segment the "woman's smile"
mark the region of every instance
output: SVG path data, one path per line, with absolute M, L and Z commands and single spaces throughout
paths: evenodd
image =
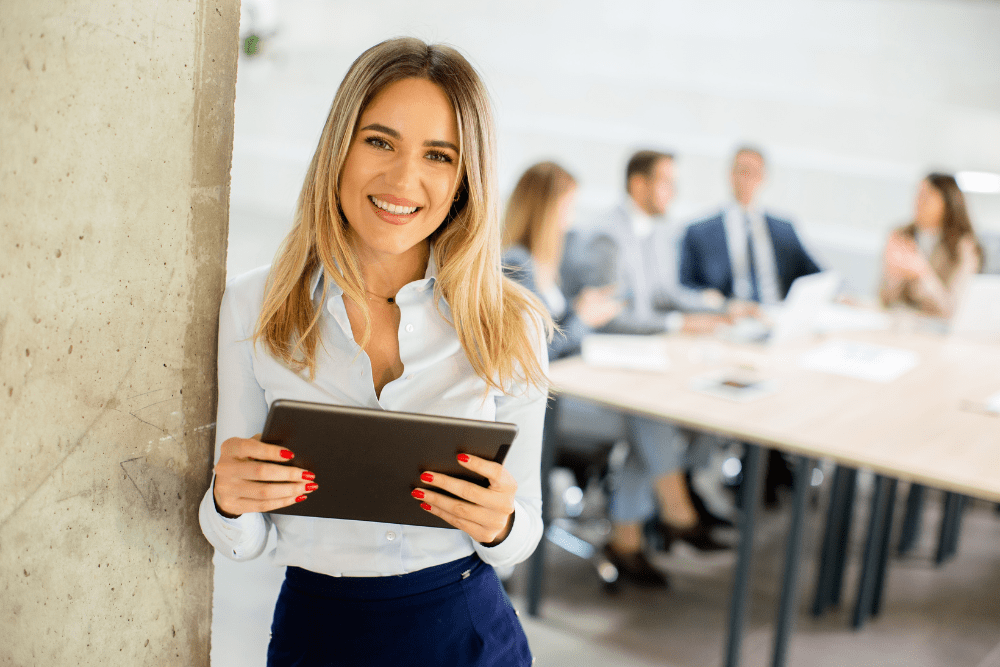
M 391 195 L 369 195 L 368 198 L 375 208 L 377 215 L 384 220 L 392 224 L 404 224 L 412 219 L 422 208 L 414 203 L 404 199 L 390 196 Z

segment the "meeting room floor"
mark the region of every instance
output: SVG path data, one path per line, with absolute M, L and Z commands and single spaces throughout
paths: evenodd
M 864 489 L 859 493 L 842 604 L 816 620 L 810 613 L 824 505 L 822 497 L 809 511 L 802 563 L 800 601 L 787 663 L 794 667 L 1000 667 L 1000 518 L 987 503 L 976 502 L 966 510 L 957 557 L 938 568 L 933 560 L 941 507 L 937 493 L 929 495 L 920 542 L 910 556 L 892 560 L 882 614 L 858 632 L 848 627 L 867 517 Z M 560 667 L 664 666 L 675 667 L 716 667 L 722 663 L 734 552 L 703 556 L 681 544 L 653 559 L 671 575 L 671 589 L 659 592 L 625 585 L 617 594 L 607 594 L 589 563 L 549 545 L 541 617 L 527 618 L 525 598 L 526 568 L 520 565 L 508 581 L 512 599 L 521 616 L 539 666 Z M 270 614 L 282 573 L 264 559 L 238 564 L 217 557 L 212 663 L 216 667 L 263 665 Z M 762 512 L 755 545 L 750 604 L 742 665 L 753 667 L 769 665 L 789 513 L 788 504 L 782 509 Z

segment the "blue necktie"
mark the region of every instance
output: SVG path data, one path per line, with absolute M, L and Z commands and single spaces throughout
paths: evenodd
M 754 245 L 749 214 L 744 213 L 744 217 L 747 242 L 747 253 L 749 277 L 751 288 L 751 300 L 755 302 L 760 302 L 760 296 L 757 277 L 756 273 Z

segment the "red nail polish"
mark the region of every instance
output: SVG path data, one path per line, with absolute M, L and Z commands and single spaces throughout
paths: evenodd
M 296 504 L 297 503 L 302 502 L 307 499 L 307 496 L 303 495 L 299 496 L 295 499 Z
M 459 461 L 465 463 L 469 462 L 470 458 L 467 454 L 461 453 L 457 455 L 458 462 Z
M 290 459 L 294 457 L 294 455 L 291 451 L 284 449 L 282 449 L 279 453 L 281 457 L 286 459 Z
M 434 479 L 433 475 L 430 473 L 426 472 L 421 474 L 420 479 L 425 482 L 431 483 Z
M 422 499 L 425 497 L 425 493 L 422 490 L 416 489 L 412 491 L 411 492 L 411 496 L 418 499 Z
M 431 506 L 429 504 L 425 503 L 421 503 L 420 505 L 422 509 L 426 510 L 430 510 L 431 508 Z
M 315 479 L 315 474 L 311 472 L 305 471 L 302 474 L 302 479 L 310 481 Z
M 305 486 L 305 489 L 307 492 L 316 490 L 318 488 L 318 484 L 314 483 L 310 483 Z

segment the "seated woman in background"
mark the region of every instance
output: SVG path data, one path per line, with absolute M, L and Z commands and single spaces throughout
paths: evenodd
M 927 315 L 947 318 L 951 316 L 968 278 L 980 270 L 982 255 L 968 215 L 963 195 L 954 178 L 947 174 L 931 173 L 920 183 L 913 222 L 894 231 L 890 236 L 883 255 L 883 271 L 880 294 L 883 304 L 887 306 L 902 304 L 912 307 Z
M 558 284 L 559 269 L 562 257 L 564 237 L 571 224 L 577 189 L 576 181 L 565 169 L 552 162 L 543 162 L 530 167 L 520 178 L 509 199 L 504 218 L 504 246 L 503 265 L 506 274 L 540 296 L 561 330 L 554 335 L 549 345 L 549 358 L 554 359 L 579 352 L 582 336 L 610 321 L 622 310 L 622 304 L 611 297 L 610 289 L 585 288 L 573 304 L 568 304 Z

